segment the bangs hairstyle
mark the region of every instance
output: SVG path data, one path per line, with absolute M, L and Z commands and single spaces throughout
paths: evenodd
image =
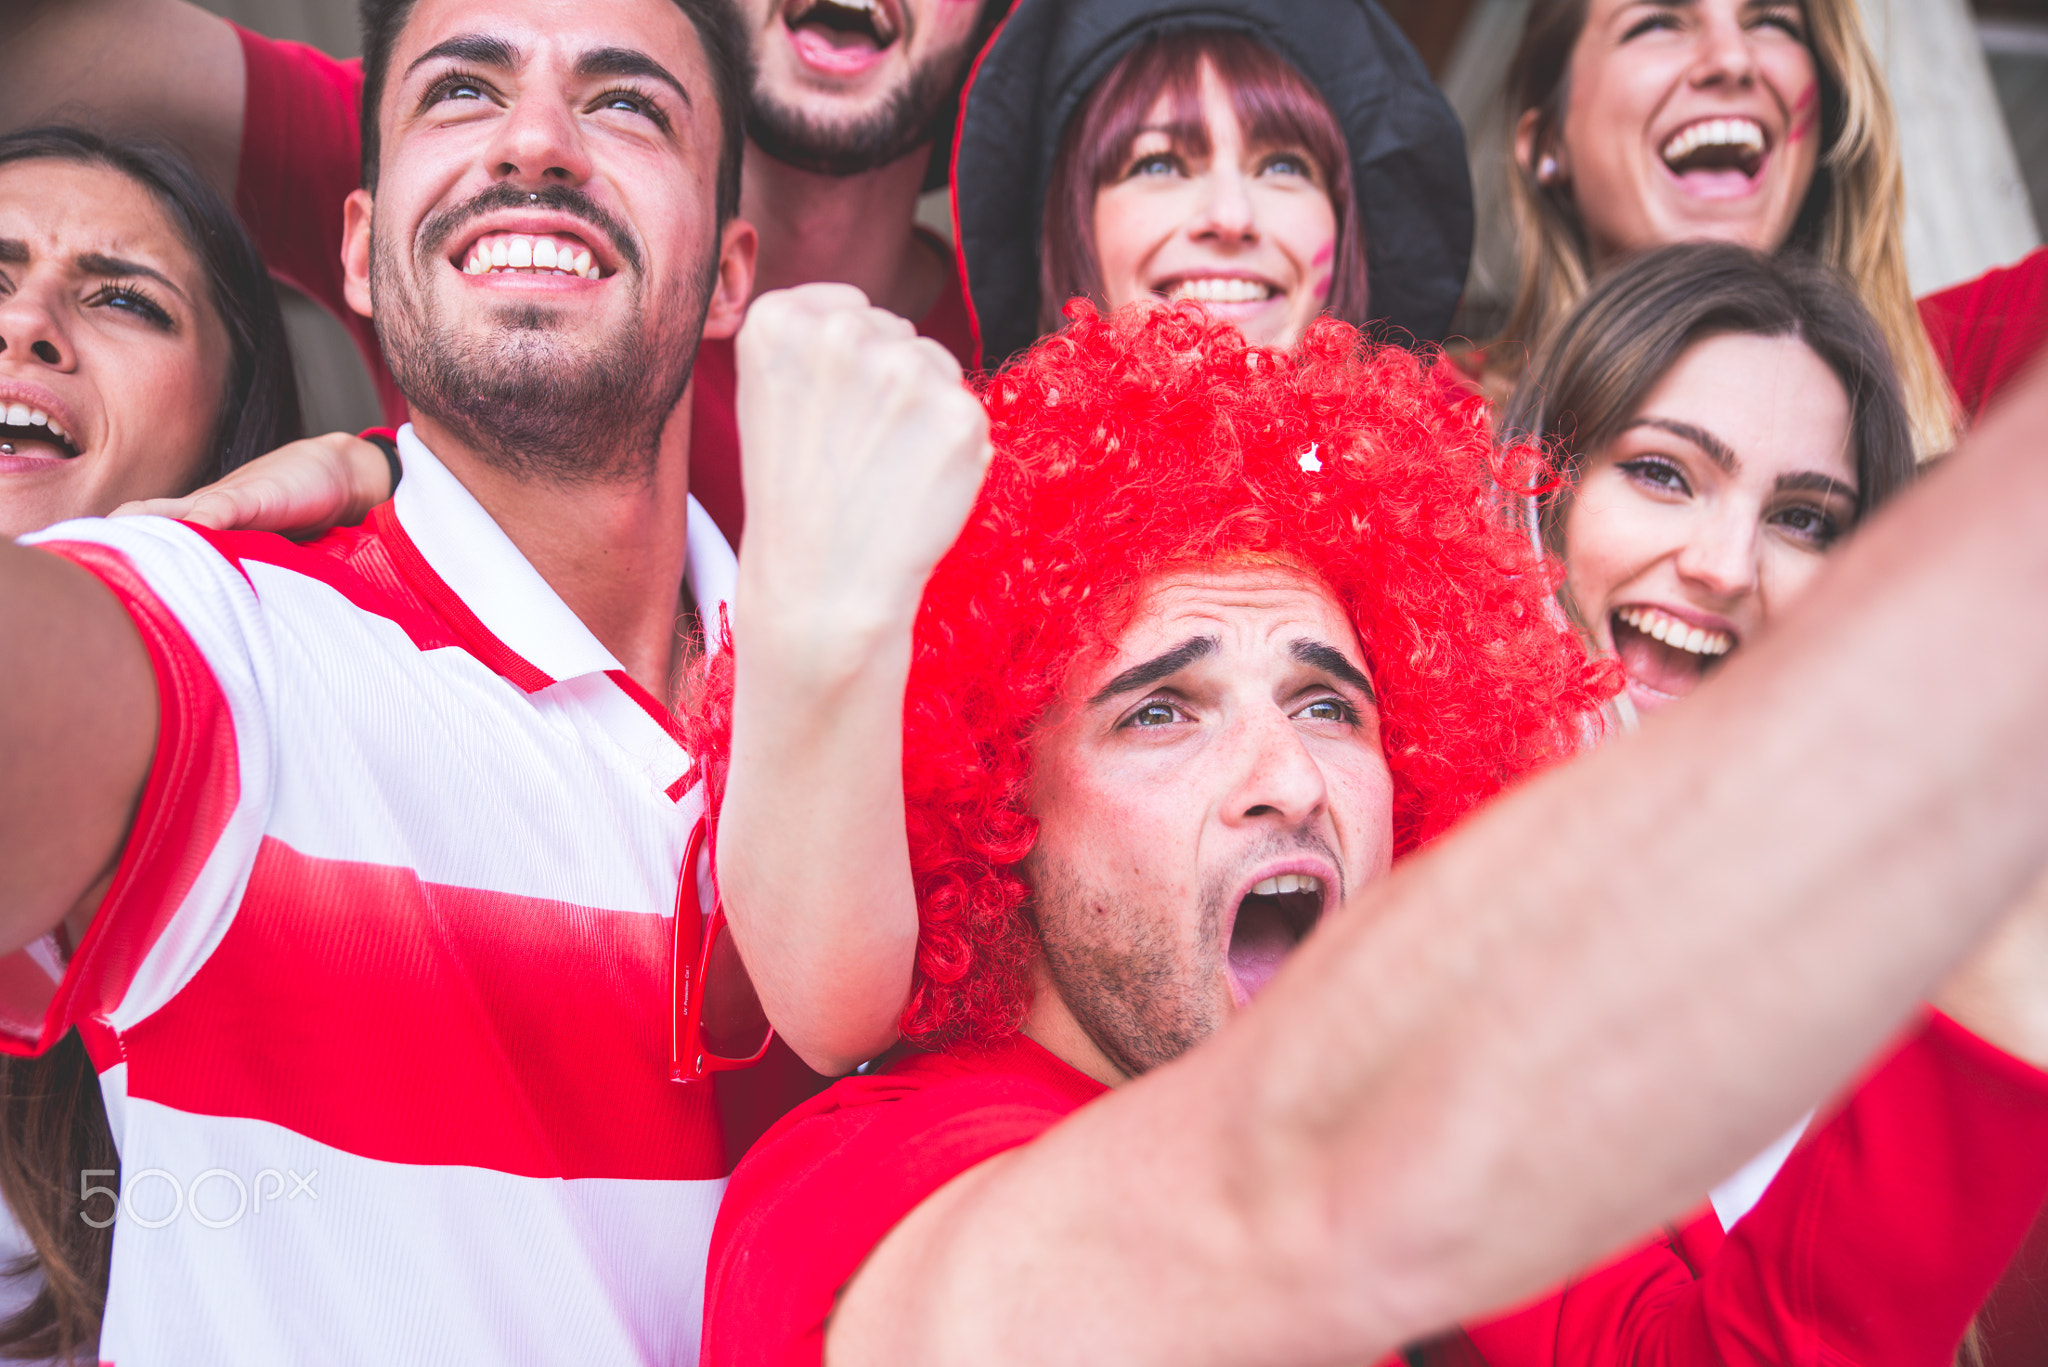
M 717 221 L 721 226 L 737 213 L 744 142 L 745 104 L 751 58 L 739 17 L 730 0 L 671 0 L 691 23 L 704 51 L 720 122 L 720 148 L 715 196 Z M 363 82 L 359 106 L 362 186 L 374 193 L 379 176 L 381 148 L 379 114 L 395 44 L 418 0 L 358 0 L 363 39 Z
M 252 240 L 223 197 L 175 151 L 141 139 L 108 137 L 73 125 L 46 125 L 0 135 L 0 164 L 43 159 L 109 170 L 146 189 L 198 263 L 207 281 L 207 300 L 222 325 L 231 351 L 227 384 L 218 399 L 207 461 L 198 468 L 197 486 L 304 435 L 293 361 L 275 286 Z M 165 495 L 189 493 L 189 489 L 164 489 Z M 211 396 L 194 395 L 194 403 L 206 403 Z
M 1040 242 L 1040 333 L 1058 330 L 1065 301 L 1078 296 L 1106 306 L 1094 227 L 1095 197 L 1123 171 L 1134 142 L 1163 96 L 1167 103 L 1167 132 L 1176 148 L 1205 159 L 1211 151 L 1201 105 L 1200 74 L 1205 61 L 1213 66 L 1251 146 L 1300 147 L 1321 170 L 1337 223 L 1336 256 L 1326 313 L 1360 328 L 1367 323 L 1368 283 L 1366 249 L 1354 192 L 1350 152 L 1342 130 L 1322 95 L 1289 61 L 1255 38 L 1230 30 L 1200 29 L 1166 33 L 1135 46 L 1100 80 L 1063 133 L 1050 175 Z
M 1540 503 L 1544 541 L 1562 555 L 1561 525 L 1585 457 L 1621 435 L 1660 381 L 1693 345 L 1709 337 L 1732 334 L 1799 338 L 1833 371 L 1849 399 L 1859 521 L 1912 481 L 1917 470 L 1912 430 L 1884 333 L 1840 274 L 1797 253 L 1766 256 L 1735 245 L 1694 243 L 1666 247 L 1639 257 L 1602 281 L 1568 317 L 1511 404 L 1502 430 L 1552 450 L 1557 482 Z
M 1185 567 L 1247 562 L 1300 566 L 1327 590 L 1353 624 L 1378 697 L 1382 744 L 1393 777 L 1396 853 L 1413 851 L 1514 779 L 1577 748 L 1589 716 L 1620 682 L 1610 666 L 1592 662 L 1547 598 L 1558 576 L 1502 512 L 1496 479 L 1524 492 L 1540 463 L 1528 449 L 1496 453 L 1483 400 L 1441 380 L 1409 351 L 1371 348 L 1351 326 L 1319 319 L 1291 353 L 1261 349 L 1194 308 L 1138 304 L 1107 318 L 1076 305 L 1071 325 L 988 383 L 995 457 L 968 525 L 929 583 L 920 609 L 905 705 L 903 779 L 921 931 L 903 1035 L 926 1049 L 992 1042 L 1017 1030 L 1029 1003 L 1036 939 L 1029 887 L 1018 872 L 1038 833 L 1029 809 L 1034 732 L 1079 665 L 1114 648 L 1158 575 Z M 688 738 L 716 811 L 730 758 L 731 649 L 716 654 Z
M 1944 454 L 1955 444 L 1959 422 L 1956 400 L 1912 297 L 1904 241 L 1905 188 L 1896 116 L 1880 66 L 1869 44 L 1857 0 L 1800 0 L 1820 93 L 1821 152 L 1814 179 L 1783 248 L 1808 252 L 1846 275 L 1888 342 L 1921 459 Z M 1539 353 L 1592 284 L 1591 251 L 1569 184 L 1543 185 L 1534 164 L 1560 137 L 1570 93 L 1570 61 L 1588 14 L 1587 0 L 1532 0 L 1506 83 L 1511 124 L 1529 110 L 1535 112 L 1532 164 L 1516 161 L 1511 125 L 1507 177 L 1519 259 L 1519 288 L 1504 336 Z

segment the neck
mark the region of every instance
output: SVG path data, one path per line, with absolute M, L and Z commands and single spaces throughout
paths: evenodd
M 684 591 L 691 391 L 686 389 L 663 431 L 653 473 L 648 480 L 565 484 L 512 473 L 430 418 L 416 413 L 412 420 L 419 438 L 468 490 L 563 601 L 638 683 L 656 698 L 669 701 L 680 664 L 682 641 L 677 625 L 687 606 Z
M 944 285 L 945 263 L 915 234 L 913 217 L 932 149 L 928 143 L 881 168 L 848 176 L 821 175 L 773 159 L 751 141 L 746 144 L 740 214 L 757 227 L 760 242 L 754 293 L 812 282 L 846 283 L 860 288 L 873 304 L 915 321 L 929 311 Z
M 1105 1054 L 1070 1011 L 1053 983 L 1041 957 L 1034 965 L 1034 989 L 1032 1002 L 1021 1032 L 1068 1065 L 1108 1087 L 1117 1087 L 1132 1079 Z

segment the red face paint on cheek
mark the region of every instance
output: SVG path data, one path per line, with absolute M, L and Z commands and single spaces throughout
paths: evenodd
M 1817 84 L 1808 88 L 1792 106 L 1792 127 L 1789 134 L 1789 142 L 1796 145 L 1813 131 L 1819 119 L 1819 88 Z
M 1331 293 L 1334 276 L 1330 273 L 1326 273 L 1317 279 L 1312 288 L 1313 296 L 1319 301 L 1326 301 Z
M 1311 262 L 1312 267 L 1320 267 L 1328 264 L 1334 258 L 1334 239 L 1323 245 L 1314 255 Z

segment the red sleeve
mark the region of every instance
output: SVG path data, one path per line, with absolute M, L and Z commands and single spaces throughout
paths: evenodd
M 1758 1205 L 1721 1242 L 1711 1213 L 1589 1275 L 1525 1311 L 1467 1331 L 1466 1345 L 1489 1367 L 1832 1367 L 1842 1363 L 1949 1367 L 1964 1331 L 2026 1234 L 2048 1191 L 2048 1078 L 1937 1016 L 1883 1065 L 1824 1127 L 1796 1150 Z
M 2048 248 L 2041 248 L 2015 264 L 1921 299 L 1918 307 L 1936 354 L 1958 395 L 1966 423 L 1974 424 L 2008 384 L 2018 377 L 2048 341 Z
M 123 999 L 147 955 L 184 903 L 241 797 L 234 723 L 216 676 L 198 646 L 128 557 L 104 544 L 52 540 L 41 547 L 75 562 L 99 578 L 129 613 L 152 663 L 159 721 L 153 756 L 133 824 L 107 893 L 69 963 L 61 966 L 32 947 L 0 958 L 0 1054 L 40 1055 L 75 1025 L 80 1026 L 97 1062 L 106 1053 L 94 1023 Z
M 713 1233 L 705 1291 L 705 1323 L 700 1362 L 706 1367 L 820 1367 L 824 1325 L 838 1295 L 876 1245 L 908 1214 L 947 1182 L 990 1158 L 1032 1141 L 1102 1089 L 1046 1055 L 1042 1064 L 1025 1061 L 1026 1072 L 994 1071 L 950 1078 L 930 1088 L 917 1088 L 915 1075 L 847 1078 L 785 1119 L 756 1145 L 731 1178 Z
M 349 330 L 375 381 L 387 420 L 394 426 L 404 421 L 405 405 L 384 362 L 372 323 L 346 305 L 340 260 L 344 201 L 361 183 L 360 99 L 362 78 L 359 60 L 342 61 L 306 45 L 272 40 L 238 27 L 247 74 L 247 94 L 236 186 L 236 207 L 273 274 L 329 310 Z

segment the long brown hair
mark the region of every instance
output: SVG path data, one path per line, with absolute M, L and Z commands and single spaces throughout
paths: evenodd
M 1821 94 L 1822 154 L 1804 204 L 1782 249 L 1805 250 L 1849 278 L 1889 344 L 1920 458 L 1943 454 L 1954 446 L 1958 425 L 1956 400 L 1921 321 L 1910 287 L 1903 243 L 1904 183 L 1895 112 L 1854 0 L 1802 0 Z M 1520 161 L 1510 137 L 1508 177 L 1518 243 L 1520 282 L 1505 334 L 1538 354 L 1591 285 L 1591 250 L 1569 186 L 1542 184 L 1534 165 L 1560 133 L 1569 96 L 1571 57 L 1587 18 L 1588 0 L 1530 0 L 1526 23 L 1507 78 L 1512 121 L 1534 111 L 1530 162 Z
M 119 1160 L 106 1117 L 96 1072 L 75 1029 L 39 1058 L 0 1057 L 0 1193 L 34 1251 L 1 1270 L 11 1279 L 41 1274 L 41 1289 L 23 1308 L 0 1323 L 0 1357 L 12 1360 L 95 1360 L 112 1253 L 112 1209 L 101 1213 L 84 1207 L 81 1173 L 107 1176 L 104 1185 L 118 1190 Z
M 1163 94 L 1171 101 L 1169 123 L 1173 140 L 1200 155 L 1207 151 L 1206 129 L 1200 107 L 1200 72 L 1205 61 L 1214 67 L 1251 141 L 1300 145 L 1321 171 L 1338 222 L 1334 271 L 1326 313 L 1359 327 L 1368 323 L 1368 274 L 1365 244 L 1353 187 L 1351 156 L 1343 130 L 1320 93 L 1287 59 L 1250 35 L 1223 29 L 1192 29 L 1162 34 L 1131 49 L 1102 77 L 1064 131 L 1050 174 L 1041 237 L 1040 332 L 1049 333 L 1061 328 L 1065 301 L 1080 295 L 1106 308 L 1094 227 L 1096 193 L 1117 174 L 1152 108 Z

